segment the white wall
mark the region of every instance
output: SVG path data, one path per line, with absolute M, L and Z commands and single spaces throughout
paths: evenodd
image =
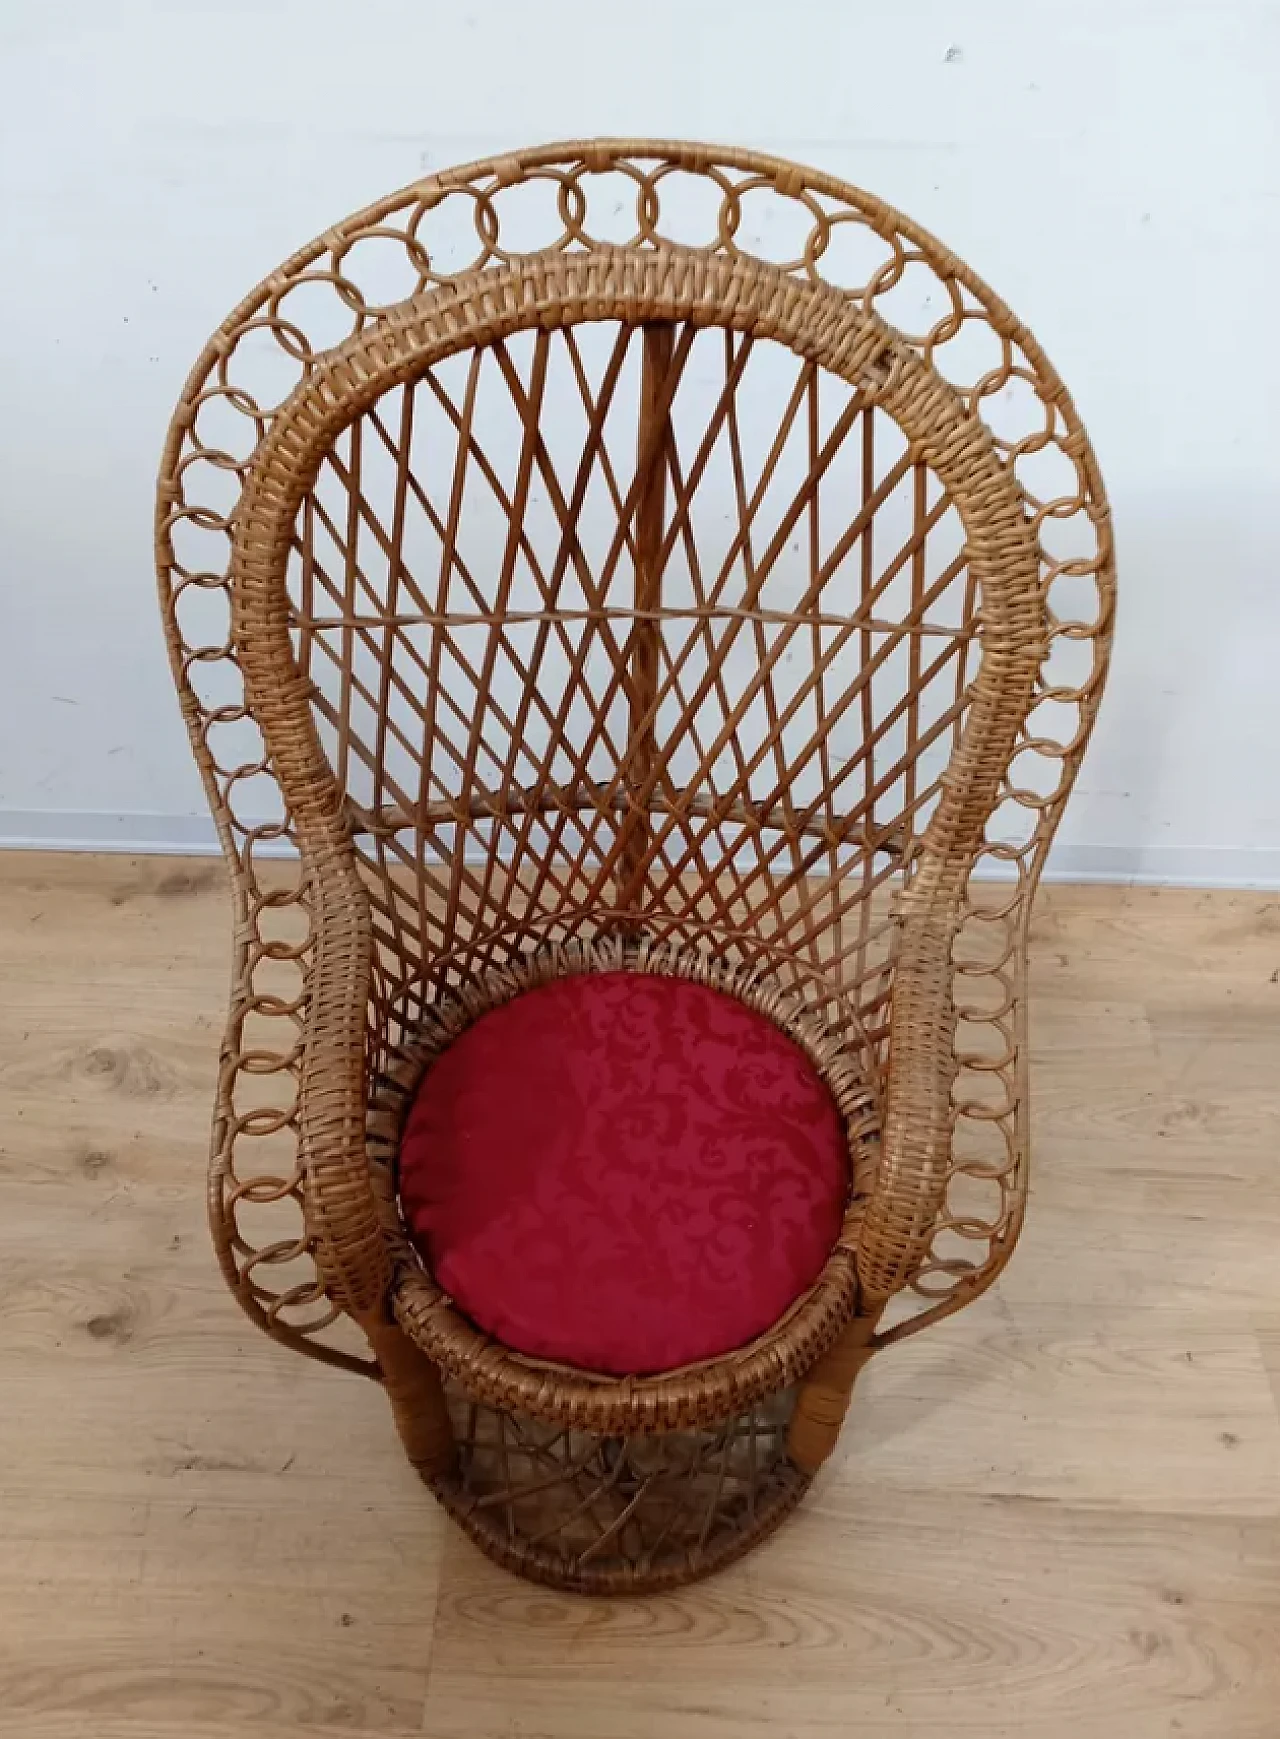
M 1109 701 L 1055 860 L 1059 873 L 1280 883 L 1280 516 L 1280 345 L 1273 336 L 1280 263 L 1280 5 L 1263 0 L 821 0 L 650 0 L 643 9 L 586 0 L 472 0 L 470 6 L 399 0 L 12 0 L 0 12 L 0 151 L 5 269 L 0 276 L 0 495 L 3 535 L 0 713 L 0 841 L 183 846 L 211 837 L 162 649 L 150 567 L 152 488 L 161 438 L 185 371 L 210 330 L 268 268 L 330 222 L 424 170 L 507 146 L 596 132 L 694 136 L 764 147 L 841 173 L 901 206 L 966 256 L 1032 326 L 1070 385 L 1095 440 L 1116 512 L 1122 610 Z

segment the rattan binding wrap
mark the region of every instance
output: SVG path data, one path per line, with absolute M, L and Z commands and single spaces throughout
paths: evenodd
M 992 1283 L 1018 1238 L 1027 1180 L 1025 945 L 1031 896 L 1093 722 L 1109 651 L 1114 580 L 1108 512 L 1096 463 L 1067 393 L 1029 334 L 969 269 L 894 211 L 834 179 L 753 153 L 642 140 L 550 146 L 433 176 L 334 228 L 271 275 L 226 321 L 194 369 L 171 428 L 159 485 L 157 559 L 175 677 L 236 886 L 236 971 L 215 1119 L 210 1208 L 224 1273 L 250 1316 L 285 1344 L 385 1379 L 414 1463 L 457 1496 L 454 1422 L 437 1364 L 483 1404 L 611 1439 L 718 1425 L 796 1382 L 790 1464 L 810 1472 L 831 1450 L 856 1372 L 877 1347 L 957 1308 Z M 407 1254 L 379 1156 L 366 1157 L 365 1126 L 375 1089 L 433 1018 L 533 969 L 622 948 L 769 999 L 824 1054 L 854 1068 L 881 1139 L 859 1179 L 824 1311 L 794 1311 L 761 1348 L 629 1386 L 561 1370 L 532 1371 L 451 1316 Z M 657 1575 L 644 1540 L 615 1564 L 593 1546 L 595 1586 Z M 731 1550 L 714 1516 L 679 1562 L 690 1575 Z M 529 1547 L 526 1568 L 583 1586 L 583 1571 Z M 296 864 L 265 862 L 279 840 L 297 846 Z M 374 1357 L 342 1335 L 345 1318 L 360 1324 Z

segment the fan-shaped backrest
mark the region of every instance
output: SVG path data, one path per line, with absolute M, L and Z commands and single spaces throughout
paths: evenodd
M 311 931 L 313 866 L 342 860 L 372 917 L 380 1014 L 410 1019 L 431 982 L 457 981 L 539 938 L 638 927 L 760 962 L 878 1042 L 888 992 L 888 888 L 906 882 L 951 908 L 961 931 L 960 1111 L 1007 1156 L 1016 1153 L 1014 958 L 1033 887 L 1091 726 L 1109 647 L 1113 571 L 1105 500 L 1091 451 L 1065 389 L 1029 335 L 966 266 L 897 213 L 843 183 L 752 153 L 625 140 L 549 147 L 436 175 L 349 219 L 288 260 L 230 315 L 195 367 L 174 421 L 162 469 L 156 548 L 175 675 L 236 881 L 242 981 L 228 1044 L 261 1059 L 255 1103 L 227 1107 L 227 1153 L 243 1134 L 288 1142 Z M 299 871 L 262 864 L 290 838 L 303 848 Z M 986 897 L 971 880 L 996 865 L 1014 881 Z
M 484 272 L 411 300 L 320 360 L 275 419 L 252 464 L 235 534 L 235 642 L 304 849 L 316 856 L 362 839 L 393 978 L 412 981 L 452 960 L 613 923 L 823 970 L 840 965 L 840 921 L 865 892 L 876 860 L 922 835 L 922 865 L 960 889 L 1027 707 L 1043 639 L 1035 553 L 1024 506 L 984 427 L 891 329 L 846 299 L 755 262 L 658 249 L 566 252 Z M 831 472 L 859 424 L 859 463 L 873 459 L 877 411 L 901 428 L 897 475 L 912 478 L 912 511 L 866 562 L 887 486 L 863 490 Z M 552 457 L 548 372 L 583 360 L 576 330 L 607 322 L 605 378 L 595 393 L 581 376 L 588 429 Z M 755 347 L 789 350 L 787 406 L 776 419 L 747 395 L 746 366 Z M 638 331 L 643 359 L 632 404 L 623 396 L 624 452 L 611 455 L 600 420 L 617 403 L 619 374 Z M 456 413 L 455 435 L 415 461 L 413 430 L 425 393 Z M 584 493 L 596 469 L 613 483 L 597 549 L 584 547 Z M 962 549 L 932 572 L 928 532 L 949 512 L 961 522 Z M 735 439 L 740 395 L 768 457 L 750 471 Z M 433 371 L 461 353 L 468 373 L 460 409 Z M 799 464 L 773 489 L 799 408 L 807 412 Z M 736 488 L 717 488 L 707 466 L 722 444 Z M 371 492 L 364 456 L 383 442 L 388 464 Z M 965 677 L 981 592 L 984 651 Z M 699 327 L 720 353 L 691 372 Z M 464 520 L 473 466 L 489 497 Z M 316 487 L 323 466 L 342 490 L 332 510 Z M 498 373 L 497 392 L 478 404 L 485 360 Z M 903 654 L 886 702 L 883 673 L 895 650 Z

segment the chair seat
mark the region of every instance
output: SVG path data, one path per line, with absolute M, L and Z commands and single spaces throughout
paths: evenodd
M 680 978 L 620 971 L 573 975 L 536 987 L 485 1013 L 456 1037 L 426 1071 L 403 1126 L 398 1183 L 404 1222 L 438 1282 L 477 1326 L 518 1352 L 612 1375 L 656 1373 L 729 1352 L 763 1332 L 815 1281 L 839 1234 L 848 1191 L 848 1145 L 836 1102 L 808 1056 L 770 1020 L 723 992 Z

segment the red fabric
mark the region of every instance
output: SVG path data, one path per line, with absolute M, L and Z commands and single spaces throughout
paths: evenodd
M 400 1154 L 400 1198 L 406 1222 L 440 1284 L 476 1324 L 514 1350 L 619 1375 L 660 1371 L 737 1348 L 768 1327 L 817 1276 L 839 1232 L 846 1193 L 847 1151 L 838 1108 L 807 1056 L 772 1023 L 725 994 L 688 981 L 618 972 L 568 977 L 524 993 L 470 1025 L 431 1065 L 409 1113 Z

